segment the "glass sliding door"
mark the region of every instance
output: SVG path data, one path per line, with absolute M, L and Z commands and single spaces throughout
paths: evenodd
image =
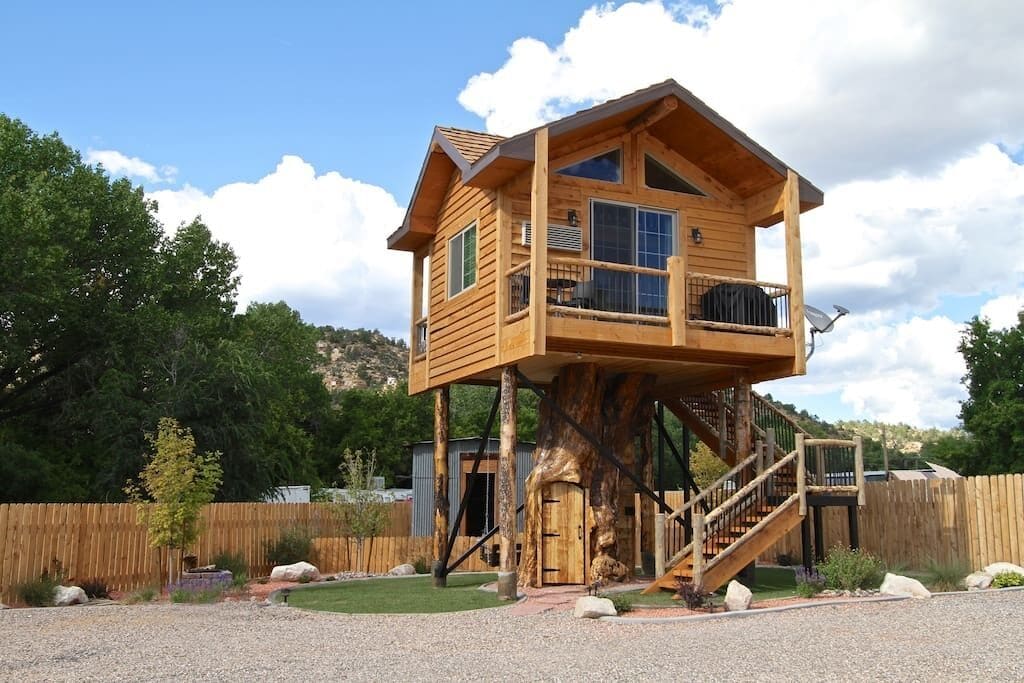
M 593 200 L 592 205 L 592 259 L 599 261 L 640 266 L 665 270 L 667 266 L 667 258 L 674 253 L 674 237 L 675 213 Z M 667 311 L 667 278 L 646 275 L 638 275 L 608 270 L 594 269 L 594 306 L 600 310 L 655 315 L 665 315 Z

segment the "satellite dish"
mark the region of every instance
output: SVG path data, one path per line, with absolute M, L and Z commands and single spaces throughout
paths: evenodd
M 811 337 L 810 348 L 806 355 L 806 359 L 810 359 L 815 350 L 816 342 L 815 338 L 817 334 L 824 334 L 830 332 L 834 327 L 835 321 L 851 312 L 846 308 L 839 305 L 833 305 L 838 314 L 831 318 L 828 314 L 813 306 L 805 305 L 805 317 L 811 325 Z

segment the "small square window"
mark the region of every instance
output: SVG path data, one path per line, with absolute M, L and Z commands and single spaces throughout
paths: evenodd
M 449 240 L 448 249 L 449 264 L 448 277 L 448 293 L 450 299 L 476 283 L 476 224 L 474 223 Z

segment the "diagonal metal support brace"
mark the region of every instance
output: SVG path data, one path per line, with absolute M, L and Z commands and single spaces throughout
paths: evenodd
M 694 494 L 700 494 L 701 490 L 696 484 L 691 471 L 682 457 L 667 430 L 661 417 L 656 412 L 655 417 L 655 421 L 658 426 L 661 435 L 667 443 L 674 458 L 679 465 L 684 475 L 687 485 Z M 705 514 L 710 513 L 710 507 L 706 500 L 702 500 L 701 504 L 704 509 Z
M 517 373 L 520 383 L 533 391 L 541 400 L 545 402 L 564 420 L 597 449 L 599 455 L 617 468 L 624 475 L 634 483 L 639 491 L 657 503 L 662 512 L 672 513 L 672 509 L 661 496 L 651 489 L 634 473 L 628 468 L 603 444 L 567 413 L 521 372 L 517 369 Z
M 451 564 L 451 566 L 445 568 L 446 575 L 459 566 L 498 532 L 500 527 L 496 525 L 492 528 L 475 543 L 462 555 Z M 522 504 L 517 507 L 516 512 L 517 517 L 525 508 L 525 504 Z
M 468 501 L 475 488 L 476 477 L 472 476 L 460 501 L 454 524 L 451 528 L 447 546 L 441 563 L 444 577 L 462 561 L 456 562 L 452 567 L 448 567 L 453 545 L 456 539 L 464 516 Z M 495 395 L 481 438 L 471 471 L 472 475 L 477 475 L 484 452 L 489 441 L 494 422 L 500 403 L 500 392 L 496 391 Z

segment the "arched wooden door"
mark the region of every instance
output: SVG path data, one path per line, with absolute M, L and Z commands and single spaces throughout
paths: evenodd
M 544 487 L 542 502 L 540 556 L 541 580 L 543 584 L 584 584 L 586 580 L 587 532 L 585 522 L 585 490 L 577 484 L 565 482 L 557 482 Z

